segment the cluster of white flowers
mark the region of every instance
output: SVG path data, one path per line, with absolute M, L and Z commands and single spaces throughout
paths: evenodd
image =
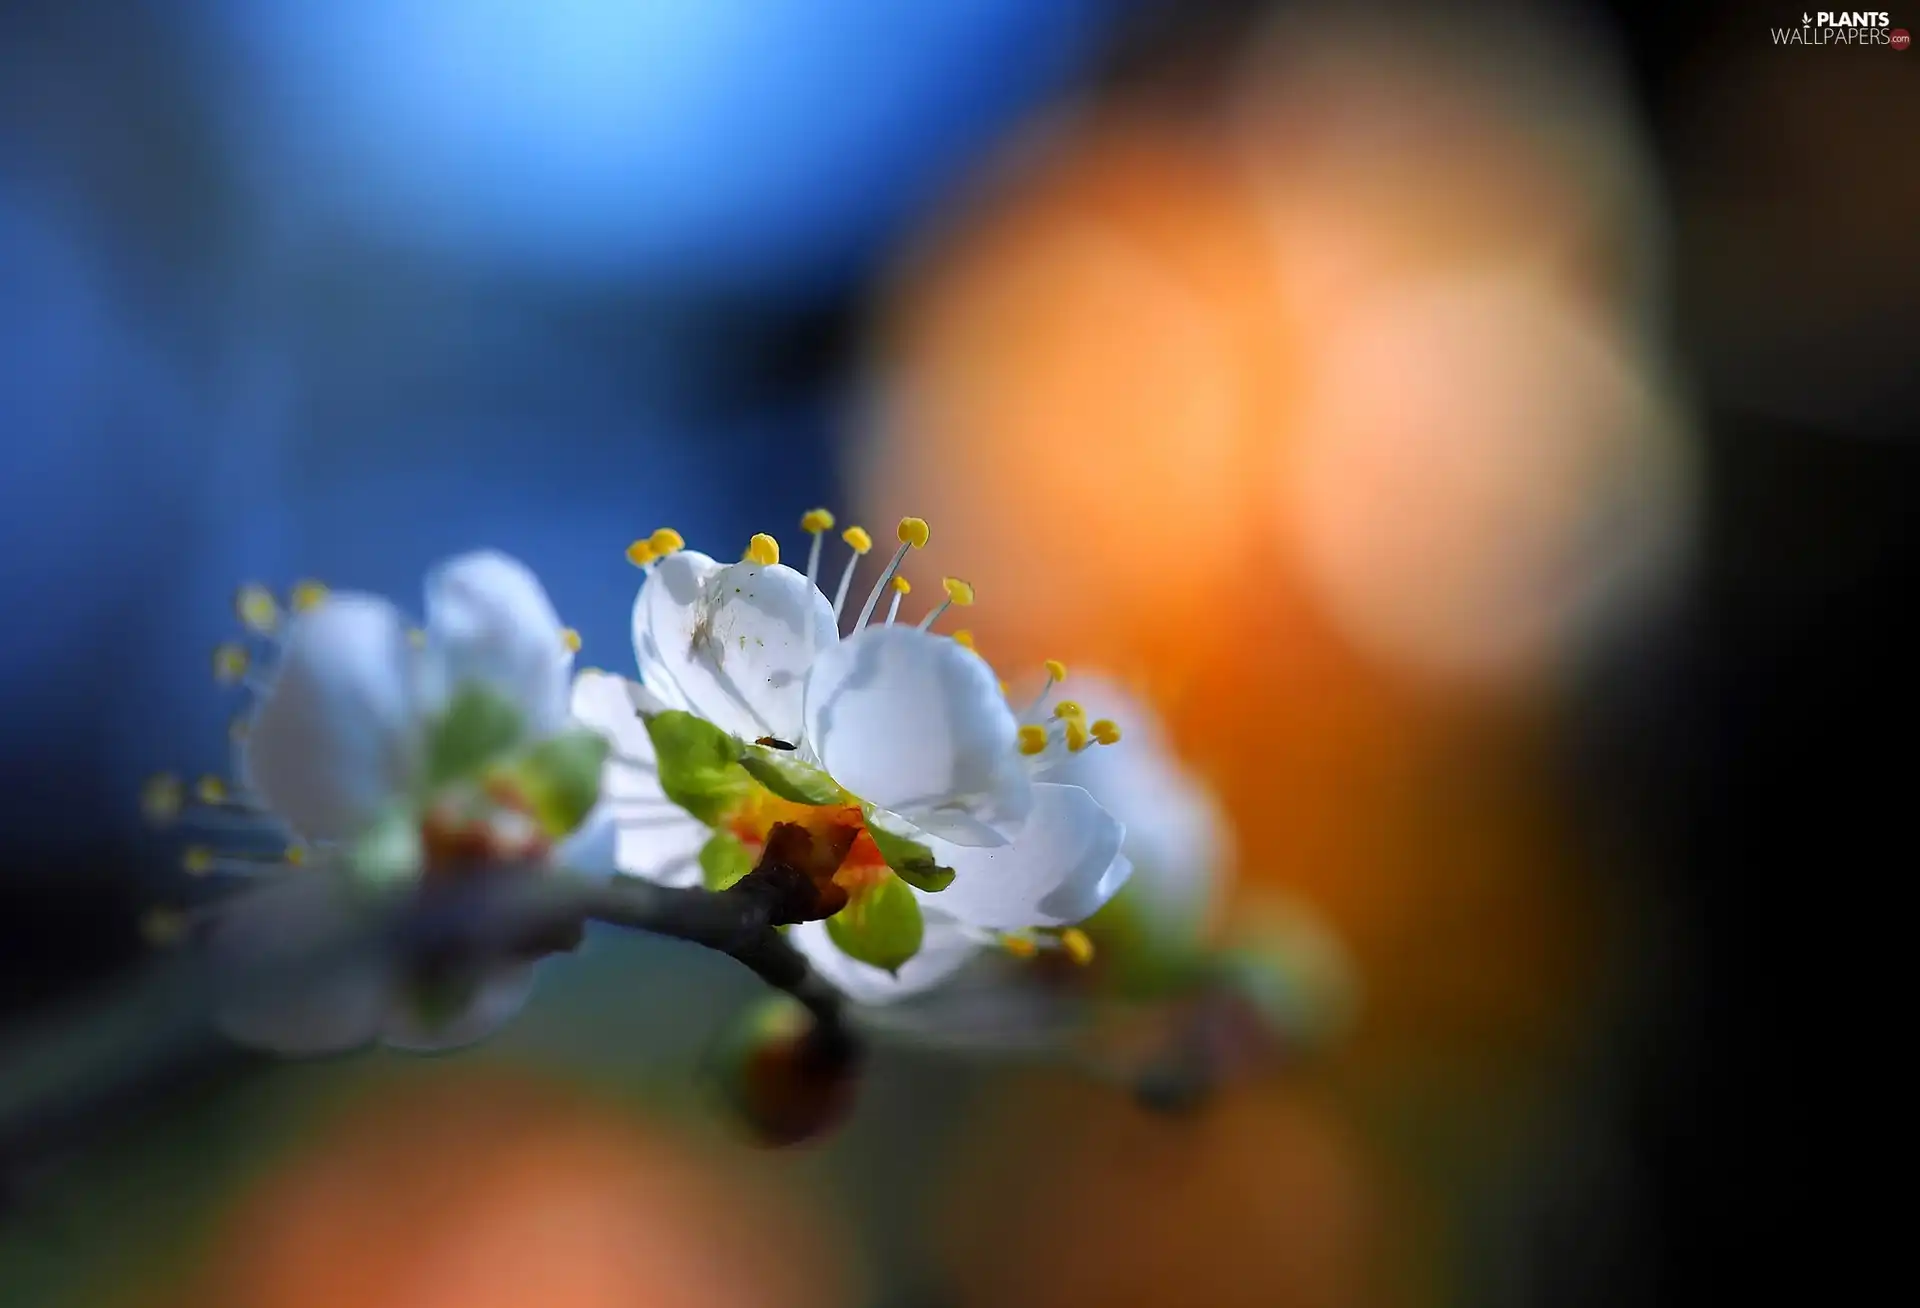
M 801 520 L 812 541 L 805 573 L 782 564 L 773 538 L 755 535 L 741 562 L 721 564 L 663 528 L 627 551 L 645 575 L 631 615 L 638 679 L 571 667 L 577 643 L 528 569 L 497 553 L 461 556 L 429 575 L 422 628 L 381 598 L 310 588 L 286 615 L 257 587 L 242 593 L 241 619 L 275 651 L 241 735 L 240 792 L 209 797 L 283 826 L 297 841 L 294 873 L 240 898 L 216 920 L 215 937 L 238 956 L 274 949 L 381 889 L 422 884 L 492 860 L 724 889 L 756 867 L 776 826 L 797 826 L 835 852 L 844 907 L 787 935 L 821 974 L 857 1001 L 879 1004 L 941 983 L 984 947 L 1090 956 L 1089 937 L 1078 929 L 1143 869 L 1132 902 L 1176 933 L 1198 933 L 1222 851 L 1218 815 L 1149 729 L 1119 751 L 1120 727 L 1061 696 L 1065 667 L 1049 662 L 1045 685 L 1019 710 L 966 632 L 934 632 L 941 615 L 974 599 L 967 583 L 946 578 L 942 602 L 914 626 L 897 619 L 909 586 L 899 566 L 929 535 L 922 520 L 901 520 L 896 550 L 853 619 L 843 622 L 854 570 L 873 542 L 858 526 L 841 534 L 852 552 L 831 596 L 817 579 L 831 514 L 816 509 Z M 446 1048 L 482 1037 L 514 1014 L 532 984 L 533 961 L 500 963 L 448 990 L 396 964 L 363 968 L 297 993 L 236 997 L 223 1022 L 237 1039 L 287 1052 L 328 1052 L 377 1039 L 410 1048 Z M 240 678 L 248 658 L 229 648 L 216 661 L 225 676 Z M 236 864 L 197 849 L 197 872 Z

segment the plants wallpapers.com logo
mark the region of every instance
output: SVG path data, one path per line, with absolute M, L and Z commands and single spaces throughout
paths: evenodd
M 1902 52 L 1911 46 L 1911 36 L 1906 29 L 1892 27 L 1889 13 L 1882 11 L 1803 11 L 1801 23 L 1798 27 L 1777 27 L 1770 30 L 1775 45 L 1840 46 L 1884 46 Z

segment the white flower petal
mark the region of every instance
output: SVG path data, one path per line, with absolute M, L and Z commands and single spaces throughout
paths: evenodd
M 234 969 L 234 977 L 216 1009 L 215 1025 L 225 1036 L 244 1045 L 293 1057 L 343 1052 L 365 1046 L 376 1037 L 387 1014 L 391 978 L 389 969 L 377 962 L 361 960 L 323 974 L 260 978 L 255 969 L 271 967 L 345 938 L 350 922 L 349 907 L 338 881 L 323 870 L 294 873 L 276 882 L 242 892 L 220 908 L 211 928 L 210 947 L 216 961 Z
M 698 886 L 703 880 L 698 860 L 699 851 L 714 833 L 686 812 L 670 805 L 657 810 L 649 809 L 634 817 L 619 817 L 614 861 L 619 872 L 675 888 Z
M 314 609 L 291 619 L 273 677 L 255 710 L 239 763 L 243 781 L 300 835 L 313 840 L 341 839 L 355 834 L 407 785 L 416 752 L 414 663 L 403 616 L 387 601 L 369 595 L 335 592 Z
M 532 992 L 536 969 L 530 962 L 494 965 L 488 972 L 462 1011 L 447 1021 L 429 1028 L 421 1024 L 416 1010 L 401 991 L 395 993 L 381 1035 L 382 1042 L 391 1047 L 412 1052 L 430 1053 L 447 1051 L 471 1045 L 493 1034 L 520 1012 Z
M 692 708 L 665 657 L 655 633 L 678 630 L 682 615 L 690 611 L 700 598 L 706 582 L 722 565 L 699 551 L 681 550 L 652 566 L 636 597 L 632 614 L 632 635 L 642 684 L 670 708 L 686 711 Z
M 553 863 L 583 877 L 598 879 L 611 878 L 617 871 L 617 822 L 608 804 L 602 803 L 593 810 L 577 829 L 558 844 L 553 852 Z
M 898 625 L 871 627 L 822 652 L 807 683 L 806 735 L 825 768 L 842 786 L 867 801 L 904 817 L 923 830 L 940 829 L 954 843 L 985 844 L 1016 832 L 1031 803 L 1031 788 L 1016 749 L 1017 725 L 991 668 L 975 654 L 948 638 Z M 952 814 L 970 815 L 977 824 L 947 820 Z
M 445 694 L 467 681 L 480 681 L 509 697 L 525 714 L 528 731 L 537 736 L 549 735 L 564 725 L 572 655 L 563 642 L 563 628 L 547 594 L 533 573 L 518 561 L 492 550 L 461 555 L 436 567 L 426 581 L 426 624 L 428 643 Z
M 806 922 L 789 929 L 788 939 L 826 980 L 858 1003 L 881 1004 L 896 1001 L 922 992 L 950 978 L 976 953 L 980 946 L 954 922 L 933 911 L 926 911 L 922 948 L 894 974 L 850 958 L 833 943 L 824 922 Z
M 579 672 L 574 681 L 571 703 L 572 716 L 579 724 L 596 731 L 608 740 L 612 748 L 602 774 L 602 798 L 664 798 L 658 781 L 656 755 L 641 712 L 660 712 L 661 702 L 642 686 L 612 674 L 590 669 Z
M 922 896 L 922 902 L 969 926 L 997 930 L 1014 930 L 1030 926 L 1064 926 L 1086 919 L 1105 902 L 1101 892 L 1120 852 L 1125 829 L 1081 788 L 1050 784 L 1034 785 L 1032 811 L 1012 845 L 994 850 L 939 844 L 932 850 L 937 861 L 955 870 L 955 880 L 943 891 Z
M 657 598 L 648 603 L 652 653 L 696 713 L 746 741 L 769 735 L 793 744 L 800 742 L 806 677 L 819 652 L 838 643 L 831 604 L 804 576 L 785 566 L 739 563 L 708 571 L 696 593 L 664 576 L 664 563 L 646 588 L 657 589 Z M 687 578 L 701 571 L 690 565 Z

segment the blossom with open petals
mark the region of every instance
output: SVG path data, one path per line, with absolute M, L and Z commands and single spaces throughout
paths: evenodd
M 1124 882 L 1123 827 L 1082 788 L 1043 779 L 1046 766 L 1117 731 L 1095 732 L 1082 720 L 1027 721 L 1009 705 L 994 671 L 963 640 L 933 632 L 947 609 L 972 603 L 972 589 L 956 578 L 943 580 L 943 601 L 912 626 L 898 620 L 901 600 L 912 591 L 899 566 L 928 536 L 924 521 L 902 519 L 896 550 L 855 617 L 844 623 L 854 570 L 873 542 L 860 527 L 843 534 L 853 553 L 831 595 L 818 581 L 821 543 L 832 516 L 816 509 L 801 521 L 813 541 L 805 574 L 782 564 L 773 538 L 756 535 L 741 562 L 726 564 L 688 549 L 670 529 L 634 544 L 628 555 L 648 572 L 633 608 L 633 631 L 640 681 L 587 671 L 575 681 L 573 712 L 612 742 L 603 791 L 617 816 L 616 864 L 622 871 L 673 885 L 725 882 L 752 867 L 777 822 L 852 835 L 833 881 L 848 892 L 848 905 L 824 920 L 796 925 L 789 936 L 825 976 L 860 1000 L 879 1001 L 924 989 L 956 971 L 976 949 L 1009 933 L 1059 931 L 1093 914 Z M 682 756 L 695 738 L 709 767 L 695 777 Z
M 424 626 L 416 629 L 394 604 L 372 595 L 303 587 L 288 614 L 260 587 L 242 590 L 241 620 L 271 653 L 252 712 L 237 724 L 239 788 L 230 793 L 212 777 L 199 784 L 200 798 L 233 819 L 226 827 L 256 846 L 264 836 L 294 840 L 285 859 L 199 846 L 187 854 L 189 872 L 244 872 L 257 881 L 217 907 L 211 933 L 216 950 L 241 968 L 331 937 L 389 893 L 446 881 L 489 865 L 563 866 L 611 873 L 613 828 L 594 808 L 603 741 L 571 725 L 568 705 L 573 643 L 536 578 L 517 560 L 483 551 L 446 561 L 427 576 Z M 240 1042 L 294 1055 L 340 1051 L 375 1041 L 426 1051 L 466 1044 L 490 1033 L 518 1011 L 533 983 L 532 957 L 487 965 L 478 975 L 428 976 L 403 960 L 377 960 L 331 971 L 307 983 L 273 986 L 228 997 L 217 1020 Z M 231 681 L 249 673 L 253 655 L 236 643 L 216 656 L 216 670 Z

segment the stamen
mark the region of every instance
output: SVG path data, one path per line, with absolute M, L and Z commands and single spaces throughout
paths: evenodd
M 924 617 L 919 626 L 919 630 L 928 630 L 938 618 L 944 614 L 949 607 L 956 605 L 963 607 L 971 606 L 974 601 L 974 588 L 968 583 L 955 577 L 946 577 L 941 580 L 947 596 L 942 603 Z
M 629 544 L 624 555 L 632 565 L 647 570 L 655 562 L 656 556 L 648 539 L 637 539 Z
M 743 560 L 765 567 L 778 564 L 780 556 L 779 546 L 776 539 L 769 534 L 759 533 L 751 537 Z
M 262 585 L 251 583 L 239 588 L 235 594 L 234 603 L 236 615 L 243 626 L 249 631 L 262 636 L 271 636 L 278 626 L 280 615 L 279 605 L 271 591 Z
M 1018 740 L 1020 752 L 1024 755 L 1033 756 L 1044 752 L 1048 742 L 1048 733 L 1046 727 L 1036 724 L 1022 725 L 1018 730 Z
M 1070 700 L 1063 700 L 1055 705 L 1052 716 L 1057 719 L 1066 720 L 1085 719 L 1085 711 L 1082 705 L 1076 701 Z
M 306 613 L 318 606 L 328 596 L 329 588 L 318 580 L 306 579 L 295 584 L 290 593 L 288 606 L 296 613 Z
M 870 593 L 853 627 L 855 633 L 865 628 L 883 591 L 894 575 L 910 549 L 924 548 L 930 537 L 930 530 L 924 520 L 913 517 L 903 517 L 898 524 L 897 533 L 899 546 Z
M 853 552 L 847 563 L 839 582 L 833 602 L 833 612 L 837 623 L 842 613 L 852 578 L 861 557 L 871 550 L 873 543 L 868 531 L 855 525 L 844 532 L 841 537 Z
M 1121 731 L 1117 723 L 1110 719 L 1102 718 L 1091 723 L 1090 731 L 1094 740 L 1101 745 L 1114 745 L 1121 739 Z
M 208 774 L 200 777 L 196 783 L 195 792 L 197 800 L 202 804 L 212 807 L 224 806 L 228 802 L 229 796 L 225 783 L 217 776 Z
M 158 948 L 164 948 L 176 945 L 185 937 L 188 925 L 188 917 L 176 910 L 155 907 L 142 914 L 139 925 L 140 934 L 148 944 Z
M 911 592 L 911 586 L 907 579 L 895 575 L 890 584 L 895 593 L 891 599 L 886 621 L 886 625 L 891 625 L 895 622 L 902 597 Z
M 1043 666 L 1049 677 L 1055 682 L 1064 682 L 1067 678 L 1067 667 L 1062 661 L 1055 659 L 1044 660 Z
M 1056 684 L 1063 682 L 1067 675 L 1066 665 L 1059 660 L 1049 659 L 1042 663 L 1048 678 L 1038 693 L 1020 716 L 1027 719 L 1039 713 L 1048 695 Z
M 213 654 L 213 670 L 216 681 L 223 685 L 235 685 L 245 677 L 251 661 L 247 650 L 239 644 L 228 642 L 217 647 Z
M 956 643 L 969 650 L 977 653 L 977 645 L 973 633 L 968 629 L 960 629 L 953 632 L 951 637 Z
M 1061 946 L 1075 964 L 1082 966 L 1090 964 L 1095 956 L 1095 948 L 1092 941 L 1085 931 L 1075 926 L 1059 932 L 1058 938 Z
M 1025 936 L 1009 934 L 1000 936 L 1000 945 L 1008 954 L 1021 959 L 1032 959 L 1038 952 L 1038 947 L 1033 940 Z
M 685 548 L 684 537 L 676 530 L 669 527 L 662 527 L 651 533 L 648 543 L 656 560 L 664 558 Z
M 141 809 L 145 820 L 157 827 L 164 827 L 179 818 L 184 802 L 184 789 L 179 777 L 169 772 L 151 776 L 143 785 L 140 798 Z
M 810 585 L 817 585 L 818 567 L 825 533 L 833 527 L 835 520 L 833 514 L 825 508 L 816 508 L 805 513 L 800 522 L 801 529 L 811 536 L 806 577 Z
M 577 629 L 569 627 L 563 629 L 561 633 L 561 643 L 569 653 L 578 653 L 582 646 L 582 639 Z
M 1082 718 L 1070 718 L 1066 720 L 1065 738 L 1069 752 L 1076 753 L 1083 751 L 1092 743 L 1092 737 Z

